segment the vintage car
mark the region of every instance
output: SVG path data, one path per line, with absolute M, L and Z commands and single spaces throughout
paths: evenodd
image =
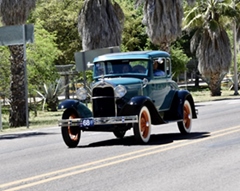
M 192 126 L 192 119 L 197 118 L 197 111 L 195 108 L 194 101 L 190 93 L 186 90 L 179 89 L 177 83 L 172 80 L 172 76 L 170 55 L 166 52 L 162 51 L 135 51 L 129 52 L 112 53 L 101 55 L 95 58 L 91 64 L 93 69 L 93 82 L 91 88 L 91 99 L 92 109 L 90 110 L 83 101 L 87 98 L 87 91 L 83 88 L 78 89 L 76 92 L 78 99 L 71 99 L 65 100 L 59 104 L 59 109 L 66 109 L 63 113 L 62 118 L 59 122 L 61 129 L 63 140 L 68 147 L 76 147 L 80 141 L 81 131 L 103 131 L 112 132 L 118 138 L 123 138 L 127 130 L 133 129 L 133 133 L 136 140 L 139 144 L 145 144 L 149 142 L 151 134 L 152 125 L 159 125 L 171 122 L 176 122 L 181 133 L 184 134 L 190 133 Z

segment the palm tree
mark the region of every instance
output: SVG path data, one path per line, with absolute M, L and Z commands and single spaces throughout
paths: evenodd
M 194 29 L 195 31 L 191 41 L 191 48 L 193 51 L 196 50 L 196 55 L 198 59 L 198 68 L 203 77 L 208 84 L 211 92 L 212 96 L 221 96 L 221 82 L 224 77 L 230 69 L 232 57 L 230 41 L 226 31 L 227 27 L 229 27 L 229 21 L 233 21 L 228 18 L 235 17 L 239 14 L 238 11 L 235 11 L 230 1 L 206 0 L 208 1 L 197 1 L 196 5 L 190 9 L 186 10 L 186 15 L 184 21 L 185 29 L 192 30 Z
M 10 127 L 17 127 L 26 125 L 26 117 L 27 117 L 26 113 L 25 86 L 26 86 L 25 81 L 25 77 L 24 54 L 24 50 L 23 45 L 14 45 L 9 47 L 11 56 L 10 60 L 11 64 L 11 80 L 10 89 L 11 93 L 10 98 L 10 117 L 9 119 Z M 27 19 L 30 12 L 35 6 L 36 0 L 0 0 L 0 13 L 3 25 L 20 25 L 25 24 Z
M 181 35 L 181 27 L 183 15 L 183 0 L 136 0 L 136 2 L 135 2 L 137 6 L 145 2 L 144 7 L 144 13 L 143 24 L 147 26 L 146 31 L 152 43 L 159 46 L 160 49 L 170 52 L 170 44 L 177 39 L 178 36 Z M 190 5 L 191 4 L 195 1 L 193 0 L 189 0 L 187 1 Z
M 112 4 L 111 0 L 86 0 L 80 12 L 79 17 L 78 26 L 79 32 L 82 38 L 82 44 L 83 50 L 89 50 L 114 46 L 119 46 L 121 43 L 121 36 L 123 27 L 124 15 L 122 10 L 119 5 L 115 2 Z

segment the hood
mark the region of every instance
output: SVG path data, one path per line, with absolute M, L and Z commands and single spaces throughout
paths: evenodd
M 121 77 L 117 78 L 107 78 L 101 79 L 93 84 L 93 86 L 97 86 L 102 85 L 106 83 L 107 83 L 113 86 L 114 87 L 118 85 L 123 85 L 127 87 L 127 86 L 138 85 L 142 85 L 143 81 L 142 79 L 129 77 Z
M 109 86 L 109 85 L 113 87 L 113 88 L 119 85 L 123 85 L 127 90 L 127 95 L 126 93 L 125 98 L 131 99 L 130 98 L 135 96 L 138 95 L 142 95 L 142 88 L 143 80 L 139 79 L 140 78 L 124 77 L 120 77 L 118 78 L 105 78 L 95 83 L 93 87 L 100 87 Z
M 115 86 L 120 85 L 125 85 L 123 86 L 131 85 L 142 84 L 142 80 L 137 78 L 127 77 L 122 77 L 120 78 L 114 78 L 104 79 L 105 81 Z

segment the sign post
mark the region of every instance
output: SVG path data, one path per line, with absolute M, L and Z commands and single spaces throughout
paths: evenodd
M 28 119 L 29 121 L 28 110 L 28 95 L 27 78 L 27 74 L 26 55 L 26 43 L 33 43 L 34 39 L 34 26 L 33 24 L 29 24 L 27 25 L 17 25 L 0 27 L 0 46 L 17 45 L 23 45 L 24 50 L 23 57 L 24 61 L 24 65 L 25 71 L 24 72 L 25 80 L 24 78 L 25 84 L 25 91 L 26 109 L 26 124 L 27 128 L 29 128 L 29 124 Z M 0 130 L 2 130 L 2 120 L 0 120 Z M 2 113 L 0 110 L 0 118 L 2 119 Z

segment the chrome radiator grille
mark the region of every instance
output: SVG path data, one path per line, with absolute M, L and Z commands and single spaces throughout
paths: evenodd
M 115 116 L 116 114 L 115 109 L 115 105 L 114 90 L 113 88 L 108 86 L 109 87 L 95 87 L 92 92 L 92 96 L 93 112 L 93 116 L 96 117 L 106 117 Z

